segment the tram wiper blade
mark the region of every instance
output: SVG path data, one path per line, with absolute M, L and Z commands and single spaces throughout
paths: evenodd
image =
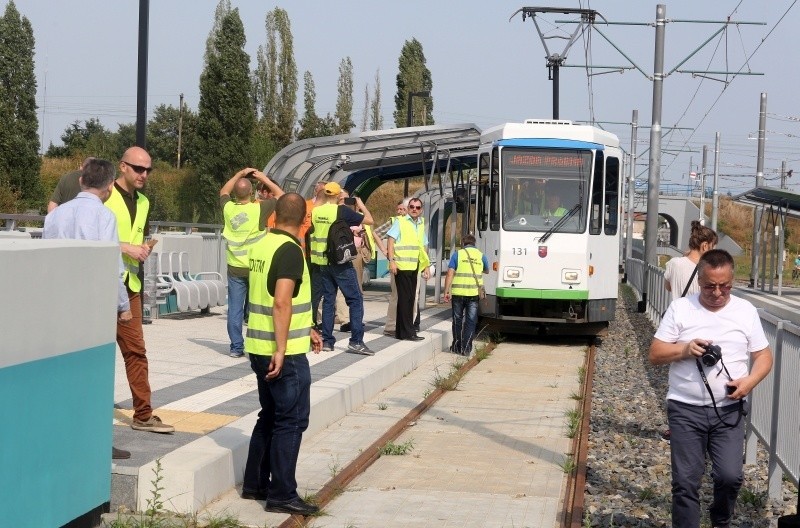
M 581 209 L 581 203 L 579 202 L 569 211 L 554 224 L 539 240 L 540 243 L 544 243 L 553 233 L 558 231 L 566 222 L 570 218 L 577 212 Z

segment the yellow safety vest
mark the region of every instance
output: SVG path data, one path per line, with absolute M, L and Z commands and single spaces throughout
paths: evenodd
M 229 200 L 223 208 L 224 224 L 222 235 L 227 240 L 227 264 L 233 267 L 244 268 L 248 267 L 247 253 L 250 246 L 265 237 L 265 231 L 259 229 L 259 221 L 261 206 L 259 202 L 253 202 L 241 204 Z
M 559 207 L 552 211 L 548 210 L 543 210 L 541 216 L 543 216 L 548 217 L 546 216 L 555 217 L 563 217 L 568 211 L 563 207 Z
M 141 192 L 136 192 L 137 202 L 136 217 L 131 221 L 130 212 L 122 196 L 116 187 L 112 187 L 111 197 L 104 204 L 116 215 L 119 242 L 134 245 L 142 245 L 144 238 L 144 231 L 149 209 L 149 201 Z M 140 292 L 143 287 L 139 278 L 140 262 L 123 254 L 122 257 L 125 270 L 123 278 L 132 292 Z
M 455 271 L 451 285 L 451 294 L 457 296 L 473 297 L 478 296 L 479 286 L 483 284 L 483 255 L 480 251 L 473 247 L 460 249 L 457 253 L 457 262 Z
M 338 210 L 338 204 L 324 204 L 314 208 L 312 212 L 312 223 L 314 230 L 310 237 L 310 257 L 311 263 L 319 265 L 328 265 L 327 252 L 327 239 L 330 227 L 337 220 Z
M 264 355 L 273 355 L 277 348 L 273 315 L 274 297 L 269 294 L 267 287 L 267 278 L 276 251 L 286 242 L 297 244 L 294 239 L 281 233 L 270 232 L 265 236 L 264 240 L 252 246 L 249 252 L 249 302 L 250 312 L 244 347 L 249 354 Z M 313 325 L 311 302 L 311 288 L 309 270 L 304 258 L 302 280 L 297 296 L 292 301 L 292 312 L 285 355 L 304 354 L 311 349 L 310 330 Z
M 366 238 L 370 248 L 371 248 L 371 259 L 374 260 L 377 258 L 377 245 L 373 237 L 372 226 L 370 225 L 364 225 L 365 234 L 364 237 Z
M 425 231 L 424 220 L 421 216 L 417 224 L 405 217 L 398 217 L 400 232 L 399 240 L 395 240 L 394 251 L 394 259 L 399 270 L 422 270 L 431 264 L 424 247 L 424 235 Z

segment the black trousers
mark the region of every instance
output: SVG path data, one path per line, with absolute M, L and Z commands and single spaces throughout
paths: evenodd
M 417 294 L 417 283 L 419 274 L 418 270 L 398 270 L 395 279 L 398 297 L 397 306 L 397 319 L 395 333 L 395 337 L 399 339 L 407 339 L 416 335 L 414 328 L 414 305 Z

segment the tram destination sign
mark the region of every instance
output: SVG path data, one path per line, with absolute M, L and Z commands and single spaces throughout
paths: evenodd
M 574 152 L 568 153 L 516 153 L 512 154 L 506 158 L 506 163 L 512 167 L 525 168 L 579 168 L 583 166 L 586 161 L 586 157 L 580 153 Z

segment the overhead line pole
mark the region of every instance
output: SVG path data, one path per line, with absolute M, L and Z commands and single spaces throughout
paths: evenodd
M 146 148 L 146 122 L 147 100 L 148 55 L 149 21 L 149 0 L 139 0 L 138 56 L 137 87 L 136 140 L 136 145 L 142 148 Z
M 635 201 L 635 190 L 636 162 L 637 156 L 636 152 L 637 146 L 638 124 L 638 110 L 632 110 L 631 135 L 631 149 L 630 147 L 631 158 L 628 193 L 628 213 L 626 229 L 626 260 L 632 258 L 632 247 L 634 219 Z
M 765 136 L 766 120 L 767 94 L 763 92 L 760 95 L 759 128 L 758 133 L 757 167 L 756 171 L 756 187 L 761 187 L 764 183 L 764 177 L 763 173 L 764 167 Z M 754 208 L 752 240 L 751 271 L 749 286 L 755 288 L 759 270 L 758 255 L 760 252 L 760 227 L 763 210 L 763 206 Z
M 700 201 L 699 199 L 700 207 L 699 220 L 701 225 L 705 225 L 705 187 L 706 183 L 707 163 L 707 152 L 708 150 L 707 145 L 703 145 L 702 158 L 702 165 L 700 181 L 701 192 L 700 193 Z
M 661 126 L 663 94 L 664 64 L 665 19 L 666 8 L 665 4 L 658 4 L 656 12 L 656 25 L 654 63 L 653 86 L 652 121 L 650 135 L 650 161 L 648 181 L 648 198 L 645 231 L 646 236 L 645 247 L 645 260 L 642 298 L 637 309 L 641 313 L 646 312 L 650 273 L 650 266 L 657 266 L 657 247 L 660 173 L 661 153 Z
M 716 132 L 714 158 L 714 173 L 713 184 L 712 205 L 711 228 L 712 230 L 717 231 L 717 227 L 719 207 L 719 166 L 720 144 L 720 132 Z

